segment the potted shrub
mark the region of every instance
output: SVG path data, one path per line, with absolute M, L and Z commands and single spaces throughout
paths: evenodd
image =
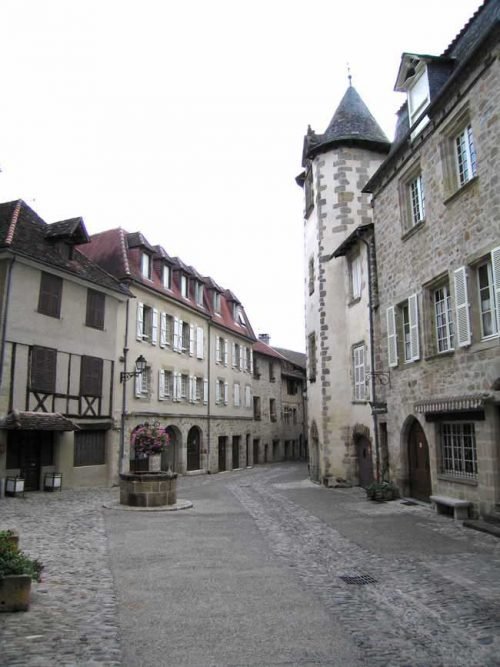
M 0 612 L 27 611 L 29 607 L 31 584 L 32 580 L 40 581 L 43 565 L 37 560 L 18 550 L 17 545 L 13 544 L 7 531 L 1 531 L 0 536 Z
M 375 481 L 366 488 L 367 498 L 371 500 L 382 502 L 383 501 L 389 501 L 399 497 L 399 492 L 397 487 L 390 481 Z
M 13 548 L 17 549 L 19 542 L 19 535 L 17 531 L 13 529 L 8 529 L 6 530 L 0 530 L 0 544 L 4 541 L 10 544 Z

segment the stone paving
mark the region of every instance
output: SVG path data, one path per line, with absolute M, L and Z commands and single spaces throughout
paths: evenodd
M 399 501 L 379 504 L 367 502 L 361 489 L 324 489 L 305 480 L 305 465 L 283 464 L 211 476 L 180 479 L 180 494 L 195 503 L 191 511 L 150 515 L 102 509 L 116 500 L 117 491 L 104 489 L 28 494 L 25 499 L 0 499 L 0 528 L 16 527 L 21 532 L 21 548 L 45 562 L 44 581 L 34 587 L 30 612 L 0 615 L 0 666 L 92 666 L 181 665 L 225 667 L 249 665 L 411 667 L 500 667 L 500 539 L 473 531 L 420 505 L 404 505 Z M 276 596 L 281 588 L 289 610 L 276 606 L 275 614 L 285 614 L 275 628 L 264 605 L 267 590 Z M 255 624 L 248 629 L 255 642 L 254 651 L 243 638 L 242 615 L 233 613 L 239 597 Z M 169 639 L 148 651 L 142 646 L 146 629 L 153 625 Z M 158 566 L 161 556 L 167 564 L 165 591 L 147 571 Z M 206 613 L 231 630 L 219 647 L 210 635 L 216 627 Z M 127 544 L 146 542 L 152 550 L 127 555 Z M 202 605 L 207 627 L 197 632 L 193 623 Z M 147 590 L 159 589 L 154 618 Z M 262 570 L 261 589 L 246 576 Z M 137 591 L 129 587 L 134 572 L 142 572 Z M 293 633 L 286 636 L 283 620 L 288 613 Z M 225 572 L 232 560 L 238 560 L 239 570 Z M 305 605 L 295 619 L 301 594 Z M 176 589 L 175 605 L 167 595 Z M 259 625 L 258 617 L 267 618 L 266 625 Z M 163 620 L 156 612 L 168 609 Z M 323 635 L 313 633 L 319 623 Z M 216 597 L 218 587 L 225 593 Z M 289 605 L 295 598 L 297 609 Z

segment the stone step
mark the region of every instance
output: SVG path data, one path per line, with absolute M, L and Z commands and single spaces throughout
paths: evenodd
M 463 521 L 463 525 L 469 528 L 482 532 L 490 534 L 500 539 L 500 525 L 486 521 L 482 519 L 475 520 L 469 519 Z

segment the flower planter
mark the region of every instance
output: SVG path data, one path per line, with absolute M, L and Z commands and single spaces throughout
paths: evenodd
M 28 575 L 8 575 L 0 579 L 0 612 L 11 612 L 26 611 L 29 609 L 31 586 L 31 577 Z

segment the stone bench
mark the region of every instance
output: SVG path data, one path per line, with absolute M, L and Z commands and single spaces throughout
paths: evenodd
M 453 509 L 453 515 L 455 520 L 465 520 L 469 518 L 469 511 L 472 504 L 470 501 L 462 500 L 445 496 L 439 496 L 431 495 L 430 499 L 435 509 L 438 514 L 443 514 L 443 507 L 449 507 Z

